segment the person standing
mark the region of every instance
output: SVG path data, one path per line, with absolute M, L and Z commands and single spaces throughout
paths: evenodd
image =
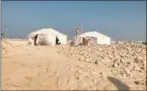
M 80 27 L 77 27 L 76 30 L 76 36 L 80 34 Z
M 75 41 L 75 45 L 78 45 L 78 35 L 80 35 L 80 27 L 78 27 L 80 26 L 76 27 L 76 32 Z

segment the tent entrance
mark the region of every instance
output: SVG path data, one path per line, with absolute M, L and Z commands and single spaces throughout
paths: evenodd
M 60 44 L 59 39 L 56 35 L 56 45 L 60 45 L 61 43 Z
M 37 42 L 38 34 L 34 36 L 34 45 L 37 45 Z

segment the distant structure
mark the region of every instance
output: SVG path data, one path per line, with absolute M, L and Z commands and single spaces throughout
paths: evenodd
M 97 44 L 101 44 L 110 45 L 111 43 L 111 38 L 107 36 L 96 31 L 91 31 L 93 32 L 88 32 L 78 35 L 76 43 L 78 44 L 82 44 L 80 43 L 84 41 L 82 41 L 83 39 L 84 38 L 85 38 L 89 40 L 89 43 Z
M 67 44 L 67 35 L 64 34 L 59 32 L 58 31 L 51 28 L 43 28 L 45 29 L 41 29 L 31 33 L 28 35 L 29 44 L 36 45 L 52 45 L 63 44 Z

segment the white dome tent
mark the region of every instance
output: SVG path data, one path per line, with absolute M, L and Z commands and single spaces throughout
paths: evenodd
M 110 45 L 111 43 L 111 38 L 107 36 L 96 31 L 91 31 L 93 32 L 87 32 L 80 35 L 78 36 L 81 37 L 95 37 L 97 41 L 97 44 L 101 44 Z
M 67 44 L 67 35 L 61 33 L 51 28 L 43 28 L 45 29 L 41 29 L 31 33 L 28 35 L 29 42 L 30 44 L 34 44 L 35 42 L 35 37 L 37 36 L 36 42 L 38 46 L 38 44 L 41 45 L 56 45 L 57 38 L 58 39 L 60 44 Z

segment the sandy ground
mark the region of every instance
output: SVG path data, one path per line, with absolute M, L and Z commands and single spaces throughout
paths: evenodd
M 115 44 L 108 46 L 96 45 L 98 46 L 75 46 L 75 47 L 67 45 L 57 46 L 31 46 L 27 45 L 27 41 L 23 40 L 12 40 L 3 40 L 2 43 L 2 89 L 5 90 L 146 90 L 146 45 L 137 43 L 125 43 Z

